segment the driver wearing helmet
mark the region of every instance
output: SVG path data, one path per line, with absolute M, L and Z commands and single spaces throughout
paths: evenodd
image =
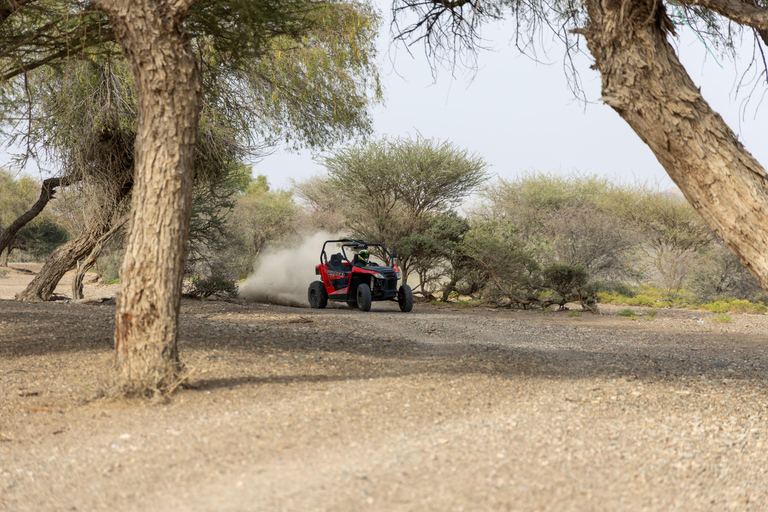
M 370 251 L 366 249 L 363 249 L 356 254 L 353 260 L 353 265 L 359 267 L 364 267 L 369 265 L 370 255 Z

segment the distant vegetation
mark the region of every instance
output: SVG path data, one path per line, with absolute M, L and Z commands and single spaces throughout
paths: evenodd
M 226 287 L 248 275 L 256 258 L 268 246 L 283 246 L 299 235 L 325 229 L 344 235 L 380 241 L 398 252 L 408 280 L 419 294 L 437 304 L 450 302 L 457 307 L 489 301 L 516 308 L 563 306 L 568 302 L 609 303 L 643 308 L 692 307 L 718 313 L 766 313 L 768 298 L 757 282 L 683 199 L 640 184 L 627 184 L 595 175 L 528 173 L 511 180 L 487 180 L 483 159 L 444 142 L 422 139 L 384 139 L 337 153 L 326 160 L 329 174 L 294 184 L 289 190 L 274 190 L 263 175 L 252 179 L 250 167 L 235 168 L 209 192 L 196 195 L 188 272 L 198 283 Z M 67 237 L 78 201 L 63 200 L 22 235 L 11 255 L 11 260 L 42 259 Z M 26 177 L 15 178 L 3 170 L 3 192 L 0 196 L 0 217 L 5 227 L 30 202 L 39 186 Z M 106 281 L 115 282 L 122 249 L 120 237 L 101 256 L 96 269 Z M 397 158 L 399 167 L 387 160 Z M 206 288 L 197 295 L 213 293 Z

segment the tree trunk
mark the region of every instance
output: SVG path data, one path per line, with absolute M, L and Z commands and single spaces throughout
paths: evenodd
M 0 266 L 5 267 L 7 267 L 10 254 L 13 248 L 13 239 L 11 239 L 8 243 L 4 252 L 1 251 L 0 252 L 2 252 L 2 261 L 0 261 Z
M 76 300 L 83 299 L 83 282 L 85 273 L 95 264 L 99 257 L 105 243 L 111 239 L 127 222 L 129 217 L 125 216 L 114 224 L 111 229 L 99 238 L 93 247 L 85 260 L 77 265 L 77 271 L 72 283 L 72 298 Z
M 135 177 L 130 230 L 124 259 L 120 270 L 121 290 L 117 301 L 115 339 L 116 361 L 124 393 L 142 395 L 171 389 L 176 385 L 180 368 L 177 345 L 178 317 L 191 211 L 194 159 L 199 107 L 200 77 L 188 39 L 182 28 L 183 17 L 195 0 L 94 0 L 94 4 L 108 15 L 125 58 L 130 64 L 137 90 L 139 112 L 135 151 Z
M 0 253 L 10 245 L 18 232 L 23 227 L 41 213 L 50 200 L 54 198 L 55 192 L 55 188 L 61 186 L 67 186 L 79 180 L 66 176 L 62 178 L 50 178 L 43 181 L 39 198 L 30 209 L 18 218 L 5 230 L 0 235 Z
M 58 247 L 49 257 L 41 270 L 34 278 L 23 292 L 16 296 L 16 300 L 29 302 L 50 301 L 57 285 L 65 273 L 75 267 L 78 261 L 89 254 L 99 237 L 109 229 L 109 223 L 97 222 L 74 239 Z
M 724 241 L 768 291 L 768 239 L 765 235 L 765 228 L 768 224 L 768 184 L 765 170 L 744 147 L 719 115 L 711 109 L 681 64 L 666 37 L 674 28 L 664 9 L 664 3 L 650 0 L 632 2 L 624 1 L 587 0 L 590 21 L 583 34 L 602 78 L 602 100 L 613 108 L 632 128 L 649 147 L 687 199 L 719 237 Z

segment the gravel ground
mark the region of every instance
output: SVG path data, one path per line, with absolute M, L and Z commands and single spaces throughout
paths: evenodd
M 715 323 L 709 313 L 662 309 L 654 320 L 618 318 L 607 305 L 602 316 L 470 308 L 441 308 L 418 304 L 411 314 L 401 314 L 393 304 L 375 303 L 370 314 L 348 309 L 313 310 L 251 303 L 183 301 L 180 346 L 192 385 L 160 403 L 99 398 L 110 375 L 114 305 L 28 304 L 0 301 L 0 510 L 88 510 L 441 511 L 512 510 L 519 511 L 768 510 L 767 393 L 766 316 L 733 315 L 733 323 Z

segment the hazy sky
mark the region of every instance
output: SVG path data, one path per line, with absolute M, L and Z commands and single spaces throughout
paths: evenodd
M 520 53 L 509 43 L 512 31 L 500 23 L 487 26 L 482 34 L 493 51 L 480 51 L 476 73 L 459 70 L 454 75 L 441 68 L 435 83 L 421 46 L 413 48 L 413 58 L 400 46 L 390 47 L 389 3 L 377 0 L 385 17 L 378 43 L 386 96 L 385 103 L 373 111 L 376 133 L 394 136 L 416 135 L 447 140 L 482 155 L 491 166 L 491 172 L 504 177 L 531 170 L 566 172 L 576 170 L 634 179 L 660 181 L 662 188 L 673 187 L 672 183 L 649 149 L 613 110 L 600 102 L 600 78 L 598 72 L 589 69 L 590 57 L 581 58 L 578 67 L 589 104 L 578 102 L 568 87 L 563 65 L 563 51 L 555 42 L 545 42 L 549 52 L 538 57 L 550 64 L 537 63 Z M 735 87 L 739 74 L 734 63 L 719 58 L 719 65 L 702 43 L 687 31 L 678 44 L 682 61 L 712 107 L 720 113 L 752 153 L 764 166 L 768 164 L 768 118 L 765 105 L 758 110 L 759 93 L 743 112 L 739 106 L 747 96 L 741 92 L 737 97 Z M 296 155 L 280 151 L 254 166 L 254 174 L 265 174 L 274 187 L 287 187 L 290 178 L 301 180 L 324 171 L 308 151 Z M 752 48 L 750 42 L 743 51 L 749 56 Z

